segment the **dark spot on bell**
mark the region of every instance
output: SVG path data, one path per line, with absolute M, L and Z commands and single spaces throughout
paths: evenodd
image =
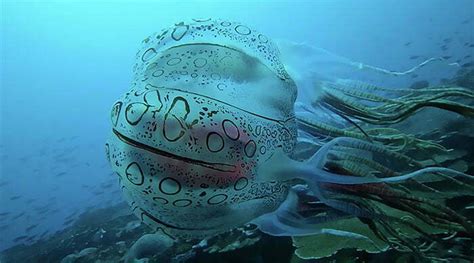
M 202 192 L 201 192 L 199 196 L 202 197 L 206 195 L 206 192 L 204 191 Z

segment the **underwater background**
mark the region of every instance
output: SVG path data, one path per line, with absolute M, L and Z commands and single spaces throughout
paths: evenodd
M 0 262 L 7 262 L 116 262 L 121 260 L 135 241 L 150 230 L 135 217 L 125 203 L 117 179 L 106 158 L 104 144 L 110 133 L 110 110 L 116 99 L 129 90 L 135 56 L 141 41 L 154 32 L 193 18 L 217 18 L 244 23 L 279 43 L 280 51 L 293 67 L 290 72 L 314 73 L 322 78 L 335 76 L 373 82 L 394 88 L 417 88 L 448 83 L 474 90 L 474 2 L 470 0 L 396 0 L 372 1 L 368 0 L 314 1 L 66 1 L 20 1 L 6 0 L 1 2 L 0 69 Z M 185 254 L 192 246 L 186 243 L 177 249 L 185 257 L 148 255 L 152 262 L 184 261 L 199 262 L 301 262 L 301 257 L 293 256 L 292 238 L 274 237 L 257 233 L 243 239 L 236 233 L 230 233 L 208 248 L 192 254 Z M 446 157 L 454 168 L 473 175 L 474 167 L 473 117 L 460 120 L 449 133 L 443 134 L 445 115 L 435 112 L 400 126 L 429 140 L 435 126 L 440 128 L 437 135 L 449 137 L 446 147 L 459 149 L 454 156 Z M 351 261 L 374 262 L 388 258 L 402 262 L 410 260 L 410 253 L 387 251 L 378 254 L 345 250 L 315 253 L 311 260 L 345 262 Z M 473 262 L 472 238 L 459 249 L 465 262 Z M 308 101 L 314 92 L 311 85 L 299 85 L 298 101 Z M 369 65 L 375 69 L 369 74 L 357 72 L 357 65 Z M 431 58 L 437 58 L 421 68 L 416 67 Z M 395 72 L 401 73 L 399 77 L 385 77 Z M 461 199 L 456 202 L 473 202 Z

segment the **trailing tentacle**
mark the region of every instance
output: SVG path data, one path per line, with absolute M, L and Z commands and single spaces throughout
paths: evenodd
M 339 80 L 335 82 L 323 82 L 322 87 L 323 93 L 315 103 L 321 103 L 329 105 L 341 114 L 358 119 L 371 124 L 392 124 L 401 122 L 412 115 L 421 108 L 428 107 L 433 107 L 455 112 L 468 117 L 474 117 L 474 107 L 454 101 L 453 98 L 457 98 L 474 100 L 474 92 L 465 88 L 448 86 L 434 87 L 427 89 L 412 90 L 410 89 L 390 89 L 382 88 L 377 86 L 349 80 Z M 375 92 L 387 94 L 386 96 L 377 95 L 369 92 Z M 389 98 L 394 94 L 400 94 L 393 98 Z M 362 103 L 363 100 L 369 103 Z
M 437 142 L 421 139 L 387 125 L 400 123 L 416 113 L 424 107 L 432 107 L 451 111 L 470 118 L 474 117 L 474 107 L 457 101 L 474 101 L 474 92 L 461 87 L 443 86 L 415 90 L 409 89 L 389 89 L 354 81 L 340 80 L 334 82 L 323 82 L 322 93 L 314 103 L 314 107 L 322 107 L 334 112 L 334 116 L 339 116 L 339 122 L 335 119 L 327 123 L 317 122 L 317 112 L 310 111 L 314 118 L 308 114 L 297 114 L 297 121 L 300 129 L 313 136 L 334 139 L 321 145 L 317 152 L 295 171 L 297 177 L 306 181 L 313 194 L 326 205 L 343 213 L 358 217 L 369 226 L 375 235 L 395 248 L 402 251 L 412 251 L 422 257 L 433 258 L 432 253 L 439 243 L 445 244 L 458 234 L 474 240 L 474 228 L 472 220 L 461 207 L 447 207 L 453 197 L 474 196 L 474 177 L 454 170 L 440 167 L 428 167 L 433 164 L 439 165 L 437 159 L 432 157 L 430 153 L 449 155 L 450 151 Z M 282 168 L 281 173 L 287 172 Z

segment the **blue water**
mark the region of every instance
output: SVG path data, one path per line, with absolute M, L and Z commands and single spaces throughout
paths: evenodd
M 416 54 L 428 57 L 452 56 L 452 62 L 474 52 L 472 47 L 465 46 L 465 42 L 474 43 L 474 2 L 470 0 L 418 0 L 352 1 L 158 1 L 22 1 L 6 0 L 1 3 L 0 124 L 0 214 L 5 214 L 0 222 L 0 251 L 26 240 L 14 241 L 19 236 L 49 235 L 65 227 L 64 222 L 83 211 L 120 203 L 122 199 L 118 184 L 105 158 L 104 143 L 110 131 L 109 112 L 114 100 L 127 91 L 132 77 L 131 70 L 139 43 L 148 35 L 180 21 L 192 18 L 213 17 L 242 22 L 257 29 L 273 39 L 283 39 L 319 47 L 351 60 L 391 70 L 405 71 L 421 61 L 409 59 Z M 433 72 L 426 72 L 424 77 L 435 82 L 442 77 L 452 77 L 455 71 L 446 69 L 443 76 Z M 439 48 L 446 37 L 452 39 L 447 52 Z

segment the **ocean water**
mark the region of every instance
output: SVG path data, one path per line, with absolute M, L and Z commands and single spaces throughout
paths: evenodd
M 434 261 L 473 262 L 474 148 L 474 4 L 471 0 L 299 1 L 73 1 L 21 1 L 6 0 L 1 2 L 0 69 L 0 262 L 9 262 L 323 262 Z M 220 71 L 202 83 L 191 77 L 191 69 L 173 73 L 172 62 L 153 57 L 158 67 L 171 72 L 168 78 L 155 80 L 147 74 L 152 68 L 144 55 L 152 46 L 154 53 L 167 52 L 159 41 L 160 32 L 171 41 L 167 47 L 189 55 L 189 65 L 199 68 L 191 43 L 197 43 L 218 52 L 237 52 L 230 66 L 222 64 L 224 55 L 216 55 L 219 60 L 207 61 L 206 69 Z M 114 115 L 122 124 L 121 110 L 135 102 L 147 108 L 132 108 L 131 118 L 140 119 L 159 107 L 123 95 L 132 90 L 144 95 L 146 84 L 182 90 L 162 92 L 160 101 L 169 112 L 158 117 L 158 124 L 168 125 L 170 134 L 183 134 L 158 147 L 142 137 L 145 128 L 129 124 L 114 127 Z M 202 102 L 224 113 L 201 127 L 198 111 L 188 104 L 190 94 L 211 98 L 219 103 Z M 356 138 L 329 155 L 321 168 L 308 161 L 316 151 L 336 137 Z M 209 152 L 220 152 L 208 143 L 212 134 L 225 133 L 228 138 L 219 137 L 227 154 L 213 154 L 204 151 L 188 152 L 189 146 L 180 138 L 196 136 L 196 146 L 206 141 Z M 433 166 L 453 169 L 436 178 L 438 171 L 391 183 L 382 180 Z M 207 172 L 207 163 L 222 163 L 243 169 L 215 182 L 220 175 Z M 309 187 L 310 192 L 298 192 L 297 206 L 283 205 L 296 182 Z M 137 164 L 150 157 L 149 165 L 170 165 L 153 176 Z M 268 134 L 255 137 L 250 129 L 259 125 L 267 126 Z M 418 224 L 422 229 L 403 232 L 402 220 Z M 150 179 L 151 195 L 141 195 L 143 178 Z M 179 179 L 181 170 L 195 172 L 196 179 Z M 278 207 L 287 212 L 299 212 L 297 217 L 274 214 Z M 364 184 L 346 183 L 347 176 L 362 178 Z M 282 118 L 277 121 L 282 128 L 265 124 L 265 120 Z M 289 137 L 271 135 L 272 129 L 279 134 L 284 127 Z M 163 154 L 149 151 L 153 147 L 175 161 L 160 159 Z M 292 161 L 278 159 L 281 148 Z M 360 145 L 360 141 L 380 146 L 383 150 Z M 313 223 L 310 215 L 325 218 L 324 222 Z M 249 187 L 260 184 L 262 193 L 252 192 Z M 228 84 L 213 86 L 214 76 Z M 346 198 L 342 207 L 333 203 L 342 196 Z M 264 201 L 248 206 L 242 203 L 255 199 Z M 125 104 L 114 114 L 117 99 Z M 195 40 L 186 40 L 192 29 L 196 32 Z M 239 193 L 243 177 L 248 188 Z M 364 229 L 352 229 L 355 219 Z M 128 172 L 121 167 L 127 164 L 135 170 Z M 280 63 L 289 75 L 277 71 Z M 173 113 L 175 102 L 182 107 Z M 236 108 L 226 112 L 225 104 Z M 173 116 L 172 124 L 167 124 L 168 116 Z M 199 84 L 210 89 L 201 92 Z M 392 192 L 384 192 L 388 183 Z M 330 173 L 327 178 L 318 170 Z

